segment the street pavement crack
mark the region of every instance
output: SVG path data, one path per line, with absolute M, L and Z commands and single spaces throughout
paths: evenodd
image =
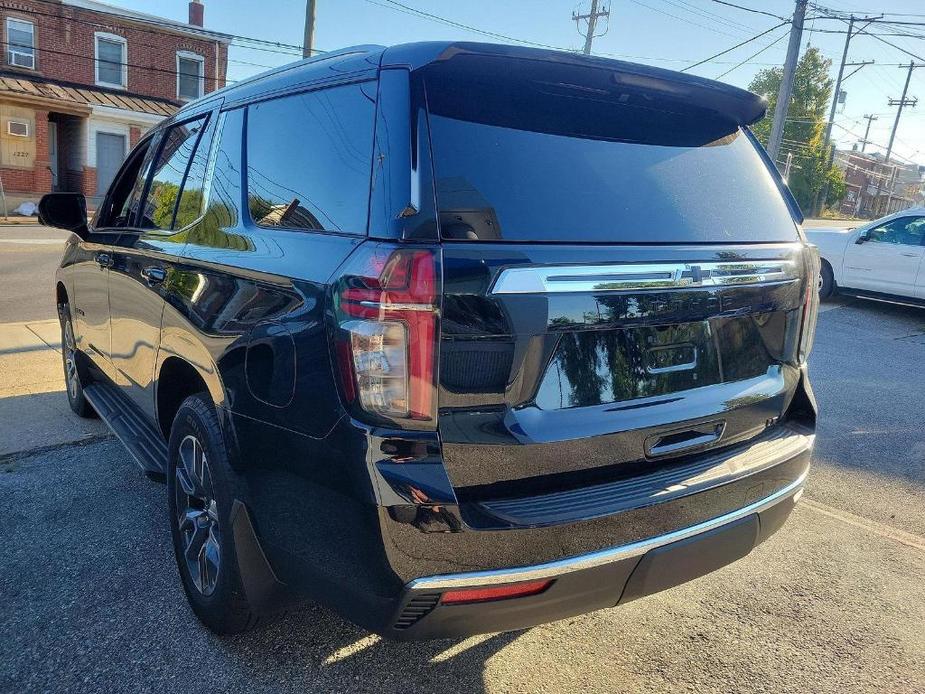
M 60 443 L 51 445 L 38 447 L 26 450 L 0 454 L 0 465 L 7 464 L 38 455 L 70 447 L 79 447 L 114 438 L 114 435 L 110 432 L 100 434 L 92 434 L 80 439 Z

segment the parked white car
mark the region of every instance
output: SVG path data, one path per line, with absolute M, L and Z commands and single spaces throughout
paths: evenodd
M 867 298 L 906 303 L 925 303 L 925 272 L 921 268 L 925 250 L 925 207 L 904 210 L 855 228 L 805 228 L 806 238 L 818 247 L 822 258 L 820 295 L 824 298 L 836 291 Z

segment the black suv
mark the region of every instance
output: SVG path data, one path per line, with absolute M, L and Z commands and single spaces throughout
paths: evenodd
M 799 498 L 809 468 L 817 409 L 805 369 L 817 310 L 818 257 L 802 236 L 800 211 L 748 127 L 766 112 L 761 97 L 720 83 L 641 65 L 521 47 L 445 42 L 352 48 L 284 67 L 192 103 L 148 134 L 131 153 L 89 225 L 82 195 L 50 194 L 39 206 L 44 223 L 72 230 L 56 281 L 68 395 L 75 413 L 102 416 L 150 477 L 166 479 L 170 526 L 183 587 L 197 616 L 217 633 L 238 632 L 295 599 L 317 599 L 371 630 L 403 640 L 513 629 L 620 604 L 672 586 L 739 559 L 780 527 Z

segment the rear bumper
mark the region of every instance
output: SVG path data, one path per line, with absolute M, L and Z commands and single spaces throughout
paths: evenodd
M 480 633 L 518 629 L 624 603 L 675 586 L 712 571 L 743 557 L 782 526 L 802 493 L 808 470 L 789 484 L 770 495 L 736 510 L 703 522 L 643 540 L 559 560 L 530 566 L 424 577 L 409 581 L 385 635 L 398 640 L 417 640 L 456 637 Z M 439 602 L 445 591 L 512 584 L 542 579 L 552 580 L 551 585 L 541 594 L 490 602 L 446 605 Z
M 264 462 L 244 470 L 250 491 L 247 502 L 253 521 L 254 544 L 275 579 L 258 584 L 284 584 L 287 590 L 331 606 L 356 624 L 396 640 L 430 639 L 516 629 L 615 605 L 682 583 L 742 557 L 781 526 L 796 502 L 809 470 L 814 438 L 816 404 L 805 375 L 789 404 L 788 420 L 754 439 L 657 467 L 649 474 L 514 498 L 459 499 L 446 475 L 435 433 L 371 431 L 345 419 L 323 440 L 272 431 L 272 446 L 252 451 L 244 459 Z M 445 591 L 516 584 L 540 579 L 553 581 L 542 593 L 484 603 L 440 604 Z M 239 440 L 252 442 L 262 437 L 249 435 L 247 419 L 238 426 Z

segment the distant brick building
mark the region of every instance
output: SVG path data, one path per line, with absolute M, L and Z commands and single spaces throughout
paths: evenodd
M 145 131 L 176 110 L 182 103 L 224 86 L 229 42 L 226 36 L 203 30 L 203 6 L 200 0 L 190 1 L 188 24 L 127 10 L 92 0 L 0 0 L 4 50 L 0 64 L 0 174 L 9 210 L 23 200 L 37 201 L 43 193 L 53 191 L 83 191 L 93 201 L 103 194 L 125 155 Z
M 839 211 L 847 215 L 874 219 L 923 203 L 923 168 L 917 165 L 895 162 L 885 163 L 882 153 L 838 152 L 835 163 L 845 173 L 846 194 L 839 206 Z

